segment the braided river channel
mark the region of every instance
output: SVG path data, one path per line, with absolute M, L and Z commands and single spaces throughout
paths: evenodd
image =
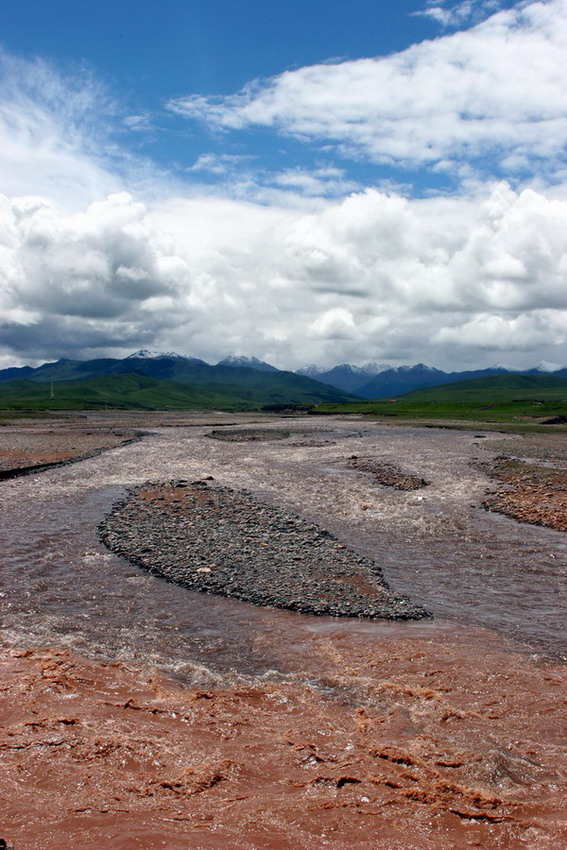
M 424 637 L 466 629 L 498 637 L 517 650 L 558 660 L 565 659 L 565 584 L 567 545 L 564 533 L 519 522 L 482 509 L 483 496 L 494 484 L 474 464 L 492 458 L 505 445 L 512 456 L 520 436 L 486 434 L 482 432 L 387 426 L 355 419 L 301 417 L 255 421 L 253 417 L 214 414 L 187 419 L 180 427 L 151 426 L 142 440 L 69 465 L 1 482 L 0 579 L 1 633 L 5 646 L 60 646 L 86 656 L 155 665 L 185 684 L 225 682 L 233 675 L 290 677 L 316 674 L 308 668 L 312 635 L 328 633 Z M 98 539 L 97 527 L 113 504 L 125 496 L 127 489 L 147 481 L 196 480 L 210 476 L 221 485 L 250 491 L 256 496 L 314 521 L 354 549 L 376 561 L 393 591 L 407 596 L 433 613 L 433 618 L 414 622 L 387 622 L 307 616 L 190 591 L 154 577 L 108 551 Z M 422 490 L 408 492 L 378 485 L 371 475 L 348 466 L 352 455 L 394 465 L 429 482 Z M 211 430 L 243 426 L 290 431 L 285 439 L 239 442 L 211 439 Z

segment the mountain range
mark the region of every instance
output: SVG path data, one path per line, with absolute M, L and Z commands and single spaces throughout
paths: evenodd
M 507 374 L 550 375 L 567 378 L 567 367 L 543 362 L 529 369 L 521 370 L 511 366 L 497 365 L 486 369 L 448 372 L 420 363 L 412 366 L 393 366 L 370 363 L 363 366 L 341 364 L 329 369 L 311 366 L 293 372 L 281 370 L 254 357 L 228 356 L 213 366 L 200 359 L 171 352 L 161 352 L 142 349 L 122 359 L 101 358 L 85 361 L 63 359 L 36 367 L 11 367 L 0 371 L 0 406 L 7 407 L 16 397 L 32 406 L 47 397 L 40 384 L 66 385 L 57 388 L 54 407 L 81 403 L 118 406 L 125 393 L 133 406 L 146 407 L 168 406 L 179 408 L 201 407 L 250 408 L 347 401 L 355 397 L 363 399 L 393 398 L 423 388 Z
M 123 359 L 101 358 L 85 361 L 63 359 L 34 368 L 25 366 L 0 370 L 0 408 L 61 409 L 124 407 L 147 409 L 186 409 L 199 408 L 246 409 L 275 408 L 352 400 L 351 395 L 334 387 L 301 375 L 272 368 L 265 369 L 240 363 L 210 365 L 201 360 L 172 353 L 162 353 L 143 350 Z
M 511 373 L 518 374 L 554 374 L 560 377 L 567 377 L 567 368 L 543 362 L 525 371 L 511 366 L 497 365 L 485 369 L 448 372 L 420 363 L 412 366 L 380 366 L 374 362 L 361 367 L 343 364 L 327 369 L 311 366 L 297 370 L 297 374 L 305 375 L 361 398 L 369 399 L 395 397 L 422 388 Z

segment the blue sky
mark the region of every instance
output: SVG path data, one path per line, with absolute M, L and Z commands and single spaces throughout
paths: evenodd
M 254 157 L 255 167 L 270 170 L 285 167 L 311 165 L 315 157 L 331 158 L 289 139 L 274 138 L 270 133 L 248 131 L 245 138 L 214 134 L 194 121 L 191 125 L 163 107 L 169 100 L 192 93 L 211 96 L 232 94 L 254 79 L 268 78 L 303 66 L 390 53 L 417 41 L 437 35 L 439 27 L 435 22 L 412 13 L 421 8 L 419 3 L 333 2 L 318 0 L 311 2 L 188 2 L 169 0 L 159 5 L 149 0 L 126 2 L 76 2 L 64 0 L 40 4 L 35 0 L 7 0 L 2 7 L 2 30 L 5 49 L 30 58 L 38 55 L 66 74 L 87 64 L 115 97 L 124 118 L 139 116 L 138 126 L 150 130 L 128 132 L 128 122 L 121 127 L 120 143 L 191 181 L 185 169 L 191 168 L 203 153 L 226 157 Z M 360 178 L 368 169 L 367 164 L 348 161 L 345 166 Z M 207 172 L 206 179 L 214 182 L 215 171 Z M 379 177 L 373 167 L 367 179 Z
M 567 33 L 566 0 L 515 3 L 496 0 L 373 2 L 220 2 L 65 0 L 1 0 L 0 185 L 4 239 L 0 245 L 0 365 L 70 357 L 126 354 L 138 347 L 173 349 L 214 362 L 229 353 L 254 355 L 291 369 L 307 363 L 426 362 L 446 368 L 505 362 L 526 367 L 541 359 L 567 364 L 567 189 L 565 158 L 567 107 L 563 70 Z

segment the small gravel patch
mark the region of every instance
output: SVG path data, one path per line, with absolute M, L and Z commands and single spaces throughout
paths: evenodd
M 347 463 L 348 468 L 372 474 L 375 482 L 383 486 L 387 486 L 402 491 L 411 491 L 421 489 L 429 485 L 429 481 L 421 477 L 405 473 L 400 468 L 393 464 L 382 462 L 376 459 L 365 457 L 359 457 L 353 454 Z
M 425 609 L 390 591 L 377 564 L 341 543 L 338 539 L 314 523 L 257 499 L 247 491 L 237 491 L 205 481 L 193 482 L 179 480 L 166 483 L 150 483 L 131 491 L 128 497 L 116 505 L 100 526 L 100 537 L 111 550 L 152 573 L 190 589 L 216 594 L 259 605 L 277 607 L 310 614 L 397 620 L 420 619 L 429 615 Z
M 206 435 L 213 439 L 229 442 L 266 442 L 286 439 L 291 436 L 291 432 L 286 429 L 256 429 L 241 429 L 235 430 L 215 429 Z
M 108 450 L 124 446 L 141 439 L 146 432 L 111 431 L 99 429 L 88 430 L 54 429 L 43 431 L 37 429 L 14 433 L 11 429 L 7 428 L 0 434 L 0 481 L 6 480 L 67 465 L 79 461 L 94 457 Z

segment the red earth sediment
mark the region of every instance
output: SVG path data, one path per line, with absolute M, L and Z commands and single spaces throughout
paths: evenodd
M 325 672 L 325 690 L 307 685 L 306 677 L 290 682 L 241 681 L 222 690 L 185 689 L 154 671 L 89 661 L 58 650 L 6 651 L 2 658 L 0 835 L 16 850 L 87 850 L 98 845 L 120 850 L 176 848 L 285 850 L 352 847 L 361 850 L 458 850 L 469 847 L 551 850 L 567 845 L 565 814 L 567 759 L 563 745 L 566 715 L 564 668 L 488 645 L 465 633 L 426 640 L 326 633 L 312 636 L 311 665 Z M 471 665 L 471 638 L 479 654 Z
M 35 423 L 24 428 L 14 428 L 6 425 L 0 431 L 0 470 L 6 470 L 57 463 L 84 458 L 96 453 L 123 445 L 127 441 L 135 437 L 135 432 L 100 428 L 87 423 L 80 427 L 76 422 L 72 426 L 59 422 L 48 425 Z
M 480 464 L 481 468 L 494 478 L 503 483 L 509 488 L 490 494 L 483 504 L 487 509 L 501 513 L 523 522 L 545 526 L 560 531 L 567 531 L 567 468 L 551 468 L 506 457 L 497 457 L 490 463 Z

